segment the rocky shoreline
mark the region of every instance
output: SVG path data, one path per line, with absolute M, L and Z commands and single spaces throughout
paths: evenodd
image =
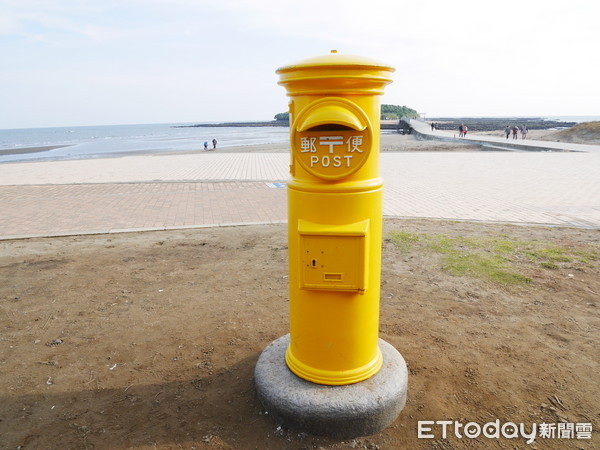
M 267 121 L 265 122 L 236 122 L 214 123 L 199 124 L 189 125 L 173 126 L 173 128 L 208 127 L 206 128 L 221 127 L 289 127 L 289 122 L 285 121 Z M 393 121 L 383 121 L 380 125 L 380 129 L 395 130 L 399 128 L 398 120 L 391 123 L 389 123 Z
M 277 121 L 273 121 L 257 122 L 234 122 L 212 123 L 208 123 L 188 125 L 173 126 L 172 128 L 183 128 L 206 127 L 211 127 L 209 128 L 218 127 L 289 127 L 289 122 L 285 121 Z
M 428 118 L 427 122 L 436 122 L 439 130 L 457 130 L 461 124 L 467 125 L 470 130 L 477 131 L 490 131 L 503 130 L 508 124 L 511 128 L 515 125 L 519 126 L 526 125 L 528 129 L 533 130 L 561 129 L 573 127 L 578 123 L 574 122 L 566 122 L 550 120 L 539 117 L 535 118 L 529 117 L 504 117 L 494 118 L 466 117 L 452 118 L 443 117 L 439 118 Z M 172 128 L 209 127 L 289 127 L 289 122 L 273 120 L 274 121 L 242 122 L 222 122 L 175 126 Z M 382 121 L 380 128 L 389 130 L 394 129 L 399 129 L 399 125 L 397 121 Z

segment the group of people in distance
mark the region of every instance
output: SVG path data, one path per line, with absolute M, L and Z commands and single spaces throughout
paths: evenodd
M 528 133 L 528 129 L 526 125 L 522 125 L 520 129 L 516 124 L 511 128 L 508 124 L 504 131 L 505 135 L 508 140 L 512 132 L 513 139 L 518 139 L 519 132 L 521 133 L 522 139 L 526 139 L 527 133 Z M 468 127 L 465 124 L 461 124 L 458 129 L 459 129 L 459 137 L 462 138 L 466 137 L 468 131 Z M 432 131 L 436 130 L 438 127 L 437 123 L 432 122 L 431 127 Z
M 217 140 L 215 139 L 212 140 L 213 148 L 212 150 L 215 150 L 217 146 Z M 204 150 L 208 150 L 208 141 L 205 141 L 204 144 Z
M 468 131 L 468 127 L 464 124 L 461 124 L 459 127 L 459 137 L 466 137 Z M 433 131 L 438 129 L 438 125 L 437 122 L 433 122 L 432 121 L 431 126 L 432 131 Z
M 520 130 L 522 137 L 522 139 L 526 139 L 526 138 L 528 131 L 526 125 L 521 125 L 523 126 L 519 129 L 520 128 L 516 125 L 515 124 L 512 128 L 508 125 L 507 125 L 504 131 L 507 140 L 508 139 L 512 132 L 513 139 L 518 139 L 518 134 Z

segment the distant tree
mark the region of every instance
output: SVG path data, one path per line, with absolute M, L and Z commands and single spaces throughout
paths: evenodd
M 403 106 L 383 104 L 381 107 L 381 120 L 390 119 L 398 119 L 404 116 L 413 116 L 417 115 L 417 111 L 413 109 Z
M 274 116 L 274 119 L 278 121 L 285 121 L 289 122 L 289 112 L 282 112 L 284 113 L 279 113 Z
M 405 106 L 392 105 L 382 104 L 381 107 L 381 119 L 398 119 L 404 116 L 413 116 L 417 115 L 417 111 L 413 109 L 409 108 Z M 289 112 L 282 112 L 284 113 L 279 113 L 274 116 L 274 120 L 289 122 Z

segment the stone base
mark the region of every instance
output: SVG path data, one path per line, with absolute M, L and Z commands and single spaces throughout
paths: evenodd
M 258 395 L 264 407 L 283 426 L 311 434 L 346 439 L 376 434 L 388 426 L 396 419 L 406 403 L 407 383 L 408 377 L 406 364 L 400 353 L 388 343 L 380 339 L 379 344 L 383 357 L 383 366 L 377 374 L 367 380 L 355 384 L 340 386 L 328 386 L 311 383 L 294 375 L 288 368 L 285 362 L 285 353 L 290 341 L 289 334 L 274 341 L 262 352 L 255 369 L 255 383 Z

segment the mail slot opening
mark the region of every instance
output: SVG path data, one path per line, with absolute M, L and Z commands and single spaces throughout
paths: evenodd
M 352 131 L 354 130 L 350 127 L 344 125 L 338 124 L 322 124 L 324 125 L 320 125 L 309 128 L 307 131 Z

